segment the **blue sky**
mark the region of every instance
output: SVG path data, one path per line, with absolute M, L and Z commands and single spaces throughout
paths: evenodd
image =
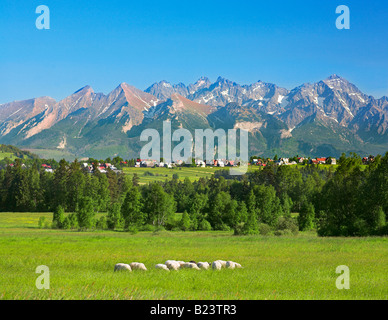
M 156 1 L 38 0 L 0 0 L 0 103 L 42 96 L 50 96 L 58 100 L 69 95 L 84 85 L 91 85 L 96 92 L 108 93 L 123 81 L 144 90 L 154 82 L 165 80 L 174 83 L 182 82 L 186 84 L 194 82 L 201 76 L 208 76 L 212 82 L 221 76 L 242 84 L 249 84 L 261 80 L 291 89 L 306 82 L 316 82 L 336 73 L 354 83 L 364 92 L 379 98 L 388 93 L 388 1 L 329 0 L 321 1 L 265 1 L 261 0 L 239 1 L 202 1 L 174 0 Z M 50 30 L 39 30 L 35 27 L 36 7 L 43 4 L 50 8 Z M 335 26 L 337 15 L 334 11 L 338 5 L 347 5 L 350 10 L 350 30 L 338 30 Z

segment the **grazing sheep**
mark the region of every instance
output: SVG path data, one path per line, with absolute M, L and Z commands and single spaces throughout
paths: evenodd
M 117 263 L 114 268 L 115 273 L 117 271 L 132 271 L 131 267 L 130 266 L 130 265 L 122 263 Z
M 198 262 L 197 265 L 200 269 L 203 269 L 208 270 L 210 266 L 211 265 L 207 262 Z
M 158 264 L 154 266 L 156 267 L 154 268 L 158 269 L 162 269 L 168 271 L 170 271 L 166 265 L 164 264 Z
M 235 269 L 236 266 L 234 262 L 232 261 L 227 261 L 226 264 L 226 268 L 231 269 Z
M 140 270 L 147 271 L 147 269 L 143 263 L 133 262 L 129 264 L 131 265 L 130 266 L 132 270 Z
M 185 263 L 180 267 L 185 268 L 189 268 L 193 269 L 200 270 L 198 266 L 194 263 L 188 262 L 189 263 Z
M 222 264 L 218 261 L 214 261 L 212 264 L 212 269 L 215 270 L 221 270 L 222 266 Z
M 241 265 L 241 264 L 235 262 L 235 267 L 238 268 L 243 268 Z
M 221 260 L 217 260 L 215 261 L 220 263 L 222 268 L 225 268 L 226 266 L 226 261 Z
M 168 269 L 173 270 L 177 270 L 182 266 L 176 261 L 169 260 L 167 261 L 166 261 L 165 265 L 166 265 Z

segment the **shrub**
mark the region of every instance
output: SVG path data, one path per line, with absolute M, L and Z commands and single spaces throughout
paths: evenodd
M 179 179 L 179 175 L 176 173 L 175 172 L 172 176 L 173 179 L 177 179 L 178 180 Z M 181 168 L 180 167 L 180 169 L 181 169 Z
M 155 174 L 149 171 L 145 171 L 143 174 L 143 176 L 154 176 Z
M 274 233 L 275 236 L 289 236 L 293 235 L 293 232 L 289 229 L 286 229 L 282 230 L 276 230 Z
M 298 234 L 299 228 L 297 223 L 295 220 L 295 219 L 288 217 L 279 217 L 276 227 L 276 230 L 279 231 L 284 231 L 288 230 L 290 233 L 295 235 Z
M 155 229 L 155 227 L 154 226 L 150 224 L 147 224 L 142 226 L 138 229 L 141 231 L 154 231 Z
M 244 232 L 244 227 L 245 223 L 243 222 L 239 223 L 234 227 L 234 235 L 242 235 L 246 234 Z
M 128 232 L 130 232 L 132 234 L 137 234 L 139 232 L 138 228 L 134 225 L 132 225 L 128 227 Z
M 211 231 L 212 229 L 211 224 L 205 219 L 201 221 L 199 227 L 200 230 L 205 231 Z
M 267 224 L 263 223 L 260 223 L 258 227 L 259 234 L 264 235 L 268 235 L 272 232 L 272 228 Z
M 96 228 L 100 230 L 104 230 L 108 229 L 107 219 L 106 216 L 102 216 L 97 222 L 96 224 Z
M 230 231 L 231 229 L 227 224 L 223 223 L 222 223 L 220 227 L 220 230 L 223 231 Z
M 167 230 L 162 226 L 158 226 L 154 229 L 153 233 L 156 234 L 162 232 Z
M 41 216 L 39 219 L 38 224 L 39 228 L 41 229 L 45 228 L 49 228 L 49 223 L 46 218 L 46 217 Z

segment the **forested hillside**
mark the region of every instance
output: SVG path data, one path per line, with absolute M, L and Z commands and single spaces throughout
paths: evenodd
M 318 165 L 293 166 L 278 166 L 270 165 L 260 170 L 254 170 L 237 179 L 220 170 L 210 178 L 201 178 L 197 181 L 171 179 L 164 182 L 155 182 L 139 186 L 136 179 L 131 179 L 126 175 L 108 170 L 105 175 L 96 170 L 91 174 L 81 168 L 80 163 L 76 161 L 69 163 L 64 160 L 60 161 L 54 173 L 47 172 L 38 165 L 23 167 L 20 161 L 0 171 L 0 210 L 7 212 L 54 212 L 54 226 L 60 228 L 92 229 L 101 228 L 132 230 L 148 230 L 150 226 L 169 229 L 196 230 L 234 230 L 235 234 L 247 234 L 275 232 L 279 234 L 295 233 L 299 230 L 317 230 L 320 236 L 359 236 L 387 234 L 386 215 L 388 211 L 388 153 L 383 156 L 378 156 L 365 170 L 361 169 L 362 160 L 353 153 L 349 158 L 343 155 L 339 160 L 337 171 L 324 169 Z M 95 215 L 102 212 L 106 213 L 97 220 Z M 182 214 L 177 220 L 177 212 Z M 71 212 L 66 217 L 65 212 Z

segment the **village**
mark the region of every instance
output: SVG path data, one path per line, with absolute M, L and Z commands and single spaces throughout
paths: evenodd
M 100 159 L 98 163 L 95 159 L 84 159 L 80 163 L 82 169 L 88 173 L 92 173 L 96 170 L 103 174 L 106 174 L 108 170 L 118 173 L 122 172 L 122 167 L 147 168 L 165 168 L 188 167 L 216 167 L 221 168 L 226 167 L 236 167 L 240 165 L 240 163 L 232 160 L 222 159 L 215 159 L 210 161 L 202 160 L 193 160 L 186 162 L 179 160 L 171 162 L 164 162 L 162 157 L 159 161 L 151 159 L 141 159 L 121 160 L 119 163 L 111 164 L 108 157 L 106 161 Z M 280 166 L 299 165 L 329 165 L 333 166 L 337 165 L 337 159 L 333 157 L 328 157 L 306 158 L 308 157 L 278 158 L 276 155 L 273 159 L 269 158 L 262 158 L 252 156 L 247 166 L 256 167 L 264 167 L 270 165 Z M 45 163 L 41 164 L 41 166 L 44 171 L 50 173 L 54 173 L 55 169 L 52 165 Z M 374 161 L 374 156 L 370 155 L 370 156 L 362 158 L 362 165 L 368 165 Z M 4 165 L 12 167 L 15 166 L 14 162 Z M 20 167 L 27 168 L 26 164 L 22 163 Z

